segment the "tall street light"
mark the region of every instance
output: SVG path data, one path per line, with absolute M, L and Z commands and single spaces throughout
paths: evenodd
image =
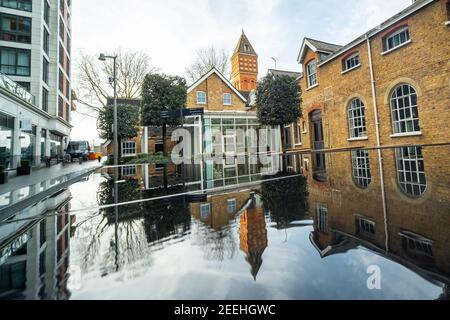
M 113 61 L 113 71 L 114 93 L 114 108 L 113 113 L 114 121 L 113 125 L 114 143 L 114 166 L 118 166 L 118 156 L 119 152 L 118 145 L 118 130 L 117 109 L 117 65 L 116 63 L 117 59 L 117 55 L 115 56 L 109 56 L 102 53 L 99 57 L 99 60 L 104 62 L 108 59 L 112 59 Z

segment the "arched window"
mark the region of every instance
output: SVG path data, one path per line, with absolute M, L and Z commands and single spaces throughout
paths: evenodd
M 316 62 L 317 61 L 313 60 L 306 65 L 308 83 L 308 87 L 311 87 L 317 84 L 317 67 Z
M 424 159 L 422 153 L 422 147 L 404 147 L 402 148 L 397 148 L 396 151 L 397 171 L 399 184 L 403 192 L 412 197 L 419 197 L 425 193 L 427 186 L 426 175 L 425 177 Z
M 352 152 L 352 156 L 353 178 L 355 182 L 358 186 L 362 188 L 366 188 L 370 185 L 371 181 L 371 173 L 369 159 L 369 152 L 366 150 L 357 150 Z
M 419 117 L 417 103 L 417 94 L 415 89 L 411 86 L 407 84 L 403 84 L 396 87 L 393 92 L 391 98 L 391 110 L 392 114 L 393 130 L 395 134 L 404 133 L 420 132 Z
M 350 138 L 354 138 L 365 137 L 367 136 L 366 128 L 365 111 L 365 107 L 363 102 L 359 99 L 355 97 L 350 103 L 348 107 L 348 116 L 349 122 Z

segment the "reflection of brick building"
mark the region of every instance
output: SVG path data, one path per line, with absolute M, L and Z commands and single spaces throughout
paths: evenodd
M 240 215 L 240 248 L 246 255 L 246 260 L 251 266 L 251 273 L 255 280 L 263 262 L 262 256 L 268 244 L 267 232 L 264 212 L 262 208 L 250 208 Z
M 194 203 L 190 204 L 190 209 L 192 216 L 210 226 L 215 230 L 219 230 L 228 225 L 230 221 L 234 218 L 237 212 L 246 204 L 250 197 L 250 191 L 233 192 L 208 196 L 207 203 Z

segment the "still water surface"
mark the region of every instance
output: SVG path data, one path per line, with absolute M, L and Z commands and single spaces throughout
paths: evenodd
M 382 212 L 379 199 L 356 197 L 350 187 L 341 182 L 339 188 L 319 186 L 296 174 L 260 175 L 250 173 L 226 180 L 198 184 L 198 170 L 190 168 L 183 173 L 183 184 L 178 169 L 171 170 L 168 165 L 166 180 L 160 170 L 140 167 L 126 169 L 115 181 L 113 169 L 98 171 L 57 196 L 59 203 L 57 211 L 47 211 L 45 218 L 20 220 L 27 213 L 19 213 L 13 218 L 0 224 L 0 299 L 436 299 L 449 297 L 450 255 L 447 246 L 441 244 L 448 239 L 449 226 L 435 223 L 435 228 L 427 232 L 435 241 L 429 245 L 412 233 L 416 222 L 404 216 L 415 209 L 407 202 L 391 198 L 388 213 L 389 223 L 373 212 Z M 368 289 L 369 270 L 379 271 L 378 288 Z M 208 189 L 207 197 L 192 193 L 184 195 L 186 191 L 198 190 L 202 187 Z M 372 217 L 373 225 L 362 225 L 358 217 Z M 448 208 L 448 203 L 443 202 L 441 208 Z

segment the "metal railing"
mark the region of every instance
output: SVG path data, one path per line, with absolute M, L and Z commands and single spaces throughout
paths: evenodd
M 35 97 L 24 88 L 14 81 L 2 73 L 0 71 L 0 88 L 2 88 L 13 94 L 19 98 L 31 104 L 35 105 Z

